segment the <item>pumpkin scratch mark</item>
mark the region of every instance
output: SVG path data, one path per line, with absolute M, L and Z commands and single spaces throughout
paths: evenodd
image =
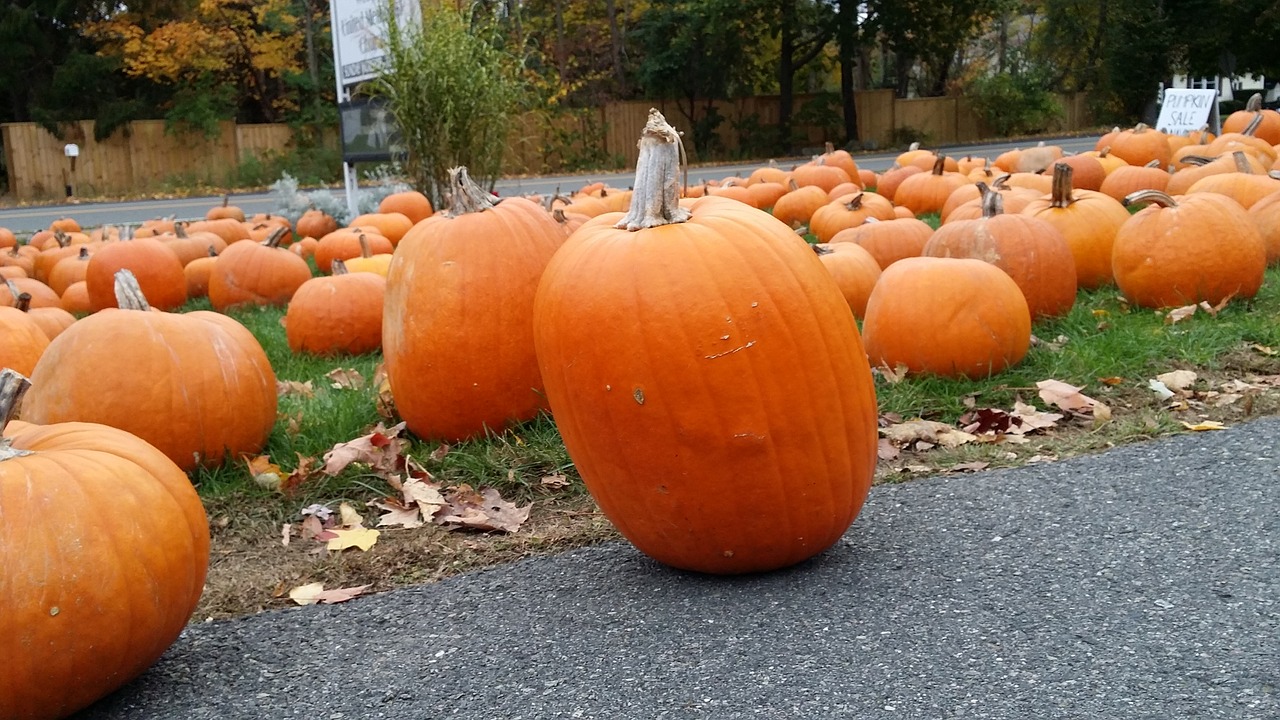
M 707 359 L 715 359 L 729 355 L 751 347 L 756 343 L 755 339 L 741 346 L 715 354 L 704 356 Z

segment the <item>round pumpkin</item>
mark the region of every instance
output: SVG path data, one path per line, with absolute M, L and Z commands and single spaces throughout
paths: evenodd
M 389 194 L 379 202 L 378 213 L 400 213 L 409 220 L 411 225 L 421 221 L 434 214 L 434 209 L 429 199 L 421 192 L 414 190 L 408 190 Z M 317 234 L 308 233 L 315 237 L 320 237 L 325 233 Z
M 288 344 L 291 352 L 325 356 L 345 353 L 355 355 L 373 352 L 381 348 L 386 280 L 383 275 L 370 272 L 347 272 L 341 260 L 334 262 L 334 275 L 312 278 L 301 285 L 290 302 L 284 319 Z
M 915 218 L 897 218 L 889 221 L 879 221 L 869 219 L 861 225 L 840 231 L 830 240 L 830 244 L 837 245 L 848 242 L 859 245 L 870 253 L 882 270 L 900 259 L 919 256 L 928 240 L 935 230 L 925 222 Z
M 1053 190 L 1050 195 L 1030 202 L 1021 212 L 1049 223 L 1063 235 L 1074 259 L 1077 287 L 1092 289 L 1112 282 L 1112 245 L 1119 229 L 1131 216 L 1120 202 L 1100 192 L 1073 189 L 1074 166 L 1060 162 L 1055 165 Z
M 398 412 L 411 431 L 423 438 L 453 441 L 503 430 L 508 424 L 531 419 L 546 405 L 533 345 L 533 297 L 546 263 L 566 239 L 557 222 L 540 205 L 519 196 L 498 201 L 469 179 L 464 167 L 451 171 L 453 206 L 415 225 L 396 247 L 388 273 L 383 328 L 383 345 L 387 375 Z
M 1144 191 L 1128 197 L 1125 204 L 1152 203 L 1131 217 L 1119 230 L 1113 246 L 1113 271 L 1117 286 L 1129 301 L 1139 306 L 1155 308 L 1181 306 L 1205 301 L 1216 304 L 1232 296 L 1243 299 L 1253 297 L 1262 285 L 1266 266 L 1266 248 L 1259 231 L 1244 209 L 1232 199 L 1215 193 L 1199 193 L 1174 197 L 1155 191 Z
M 884 270 L 869 298 L 862 332 L 871 364 L 895 370 L 901 365 L 910 372 L 948 377 L 981 378 L 996 374 L 1023 360 L 1030 346 L 1031 326 L 1030 313 L 1022 291 L 1009 275 L 991 263 L 969 258 L 920 257 L 903 259 Z
M 551 262 L 538 289 L 534 319 L 538 356 L 553 414 L 572 460 L 603 512 L 637 549 L 673 567 L 718 574 L 766 571 L 794 564 L 823 551 L 841 537 L 865 501 L 876 459 L 876 404 L 872 380 L 852 314 L 834 281 L 809 246 L 786 225 L 739 203 L 708 196 L 685 211 L 676 198 L 677 132 L 653 109 L 641 142 L 633 209 L 628 215 L 596 218 L 573 235 Z
M 49 344 L 32 374 L 33 387 L 23 407 L 23 419 L 39 424 L 79 421 L 100 423 L 130 432 L 155 446 L 184 470 L 221 465 L 226 458 L 261 451 L 274 424 L 277 410 L 276 378 L 263 349 L 254 336 L 236 320 L 215 312 L 199 311 L 181 314 L 152 311 L 132 280 L 122 271 L 119 292 L 126 302 L 125 309 L 106 309 L 76 322 Z
M 870 293 L 881 273 L 881 269 L 875 258 L 866 250 L 856 243 L 843 242 L 831 244 L 817 244 L 813 246 L 824 266 L 835 280 L 855 317 L 862 319 L 865 314 L 866 303 Z
M 0 304 L 0 337 L 4 338 L 0 345 L 0 368 L 9 368 L 28 376 L 33 370 L 50 343 L 48 335 L 30 315 L 14 305 Z
M 214 309 L 220 312 L 243 306 L 284 306 L 302 284 L 312 277 L 310 266 L 302 257 L 277 244 L 287 233 L 286 228 L 278 228 L 264 244 L 249 241 L 233 243 L 220 253 L 212 265 L 208 279 L 208 297 Z
M 0 717 L 45 720 L 67 717 L 135 678 L 155 662 L 183 631 L 202 593 L 209 557 L 209 530 L 202 503 L 183 471 L 156 449 L 135 436 L 110 427 L 86 423 L 31 424 L 7 422 L 27 380 L 9 369 L 0 373 L 0 504 L 5 516 L 0 525 L 0 566 L 3 570 L 4 592 L 0 594 L 0 656 L 6 659 L 0 678 Z
M 187 302 L 186 283 L 181 262 L 175 252 L 161 241 L 154 238 L 138 238 L 131 240 L 105 243 L 89 256 L 85 280 L 92 308 L 96 311 L 116 306 L 114 283 L 115 274 L 122 269 L 130 270 L 152 306 L 164 311 L 176 310 Z

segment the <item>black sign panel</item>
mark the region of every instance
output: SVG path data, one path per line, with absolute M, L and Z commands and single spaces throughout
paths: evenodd
M 339 104 L 343 159 L 349 163 L 385 162 L 403 158 L 407 153 L 399 130 L 394 121 L 394 117 L 384 102 L 370 99 L 360 99 Z

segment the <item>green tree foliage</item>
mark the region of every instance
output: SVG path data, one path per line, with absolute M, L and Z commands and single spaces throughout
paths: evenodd
M 404 167 L 416 186 L 439 208 L 448 188 L 448 169 L 465 165 L 476 182 L 491 185 L 500 174 L 513 118 L 526 97 L 517 59 L 500 46 L 502 39 L 481 16 L 470 17 L 449 7 L 428 7 L 424 8 L 421 27 L 401 27 L 391 21 L 387 35 L 387 67 L 368 85 L 369 93 L 388 102 L 409 153 Z

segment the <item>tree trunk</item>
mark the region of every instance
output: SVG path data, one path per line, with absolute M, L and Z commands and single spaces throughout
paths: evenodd
M 781 3 L 780 42 L 780 55 L 778 72 L 779 92 L 777 151 L 784 152 L 790 150 L 791 140 L 791 124 L 794 96 L 794 78 L 795 68 L 794 64 L 796 21 L 795 0 L 785 0 Z
M 304 27 L 308 74 L 311 81 L 318 88 L 320 84 L 318 65 L 318 57 L 315 40 L 315 13 L 313 7 L 313 0 L 304 0 Z
M 857 113 L 854 92 L 854 69 L 857 63 L 857 53 L 858 47 L 857 3 L 852 0 L 840 0 L 837 18 L 840 67 L 840 88 L 842 105 L 844 140 L 846 145 L 859 139 L 857 124 Z
M 554 5 L 554 19 L 555 35 L 554 50 L 556 67 L 561 78 L 565 77 L 567 60 L 567 54 L 565 44 L 565 31 L 563 13 L 563 0 L 555 0 Z
M 630 94 L 623 61 L 623 39 L 618 24 L 616 0 L 606 0 L 606 10 L 609 25 L 611 48 L 611 56 L 615 78 L 620 96 L 626 98 Z

